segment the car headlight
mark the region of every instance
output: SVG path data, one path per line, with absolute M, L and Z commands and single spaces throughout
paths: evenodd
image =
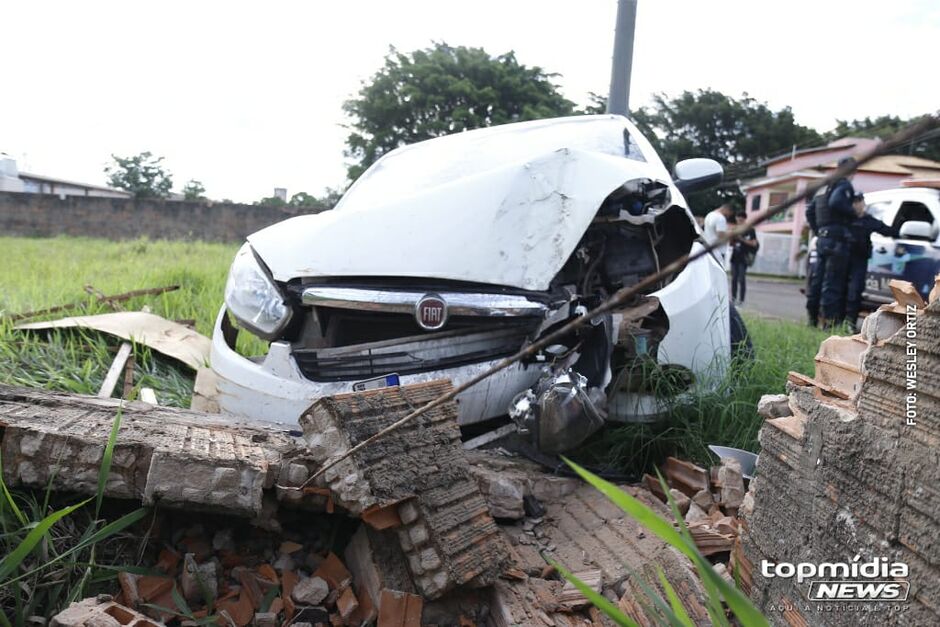
M 226 285 L 224 298 L 227 308 L 241 325 L 265 339 L 275 339 L 291 318 L 292 310 L 285 302 L 280 292 L 259 262 L 249 244 L 247 242 L 237 253 L 230 269 Z

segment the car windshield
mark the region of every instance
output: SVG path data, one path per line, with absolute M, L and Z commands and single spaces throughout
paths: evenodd
M 477 130 L 439 138 L 400 149 L 390 154 L 369 169 L 346 194 L 336 208 L 348 210 L 382 204 L 392 198 L 401 198 L 426 189 L 565 148 L 595 152 L 641 161 L 648 161 L 640 144 L 620 116 L 581 116 L 532 122 Z

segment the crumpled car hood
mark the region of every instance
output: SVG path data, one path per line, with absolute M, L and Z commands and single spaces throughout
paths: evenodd
M 279 282 L 301 277 L 408 277 L 441 279 L 498 285 L 531 290 L 545 290 L 565 263 L 607 196 L 626 181 L 642 177 L 667 182 L 663 165 L 586 150 L 562 148 L 463 177 L 452 178 L 440 184 L 371 204 L 346 205 L 320 214 L 295 217 L 262 230 L 249 237 L 251 245 Z M 682 198 L 673 187 L 673 199 Z

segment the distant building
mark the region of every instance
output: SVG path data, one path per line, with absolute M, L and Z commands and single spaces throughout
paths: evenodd
M 121 198 L 129 198 L 134 195 L 129 192 L 104 186 L 81 183 L 43 175 L 19 171 L 15 160 L 5 155 L 0 154 L 0 191 L 7 191 L 56 195 L 63 196 L 91 196 Z
M 789 199 L 804 192 L 808 185 L 829 175 L 836 169 L 838 161 L 844 157 L 864 153 L 877 143 L 875 139 L 847 137 L 834 141 L 827 145 L 794 151 L 765 161 L 766 172 L 763 177 L 743 182 L 740 187 L 746 196 L 746 208 L 749 213 L 780 205 Z M 806 228 L 805 214 L 806 202 L 801 202 L 758 228 L 762 243 L 761 254 L 765 259 L 755 270 L 777 274 L 799 274 L 802 266 L 801 241 Z M 940 162 L 913 156 L 899 155 L 884 155 L 875 158 L 860 167 L 853 177 L 853 184 L 857 191 L 870 192 L 899 187 L 902 181 L 907 179 L 936 178 L 940 175 Z

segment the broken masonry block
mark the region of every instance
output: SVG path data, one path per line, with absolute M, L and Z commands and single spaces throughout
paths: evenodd
M 378 607 L 382 590 L 387 589 L 411 593 L 416 592 L 406 564 L 407 559 L 396 539 L 393 531 L 379 531 L 362 524 L 351 539 L 345 550 L 344 556 L 346 564 L 356 582 L 361 589 L 359 594 L 360 604 L 367 598 L 374 607 Z
M 692 502 L 699 506 L 703 511 L 707 511 L 711 507 L 714 502 L 712 494 L 709 490 L 701 490 L 692 497 Z
M 477 465 L 473 465 L 471 470 L 489 507 L 491 516 L 498 519 L 510 519 L 517 520 L 525 517 L 525 506 L 526 486 L 523 480 L 500 472 Z
M 157 622 L 146 616 L 130 608 L 114 602 L 110 596 L 105 595 L 94 597 L 71 603 L 68 607 L 52 617 L 49 627 L 163 627 L 163 623 Z
M 557 598 L 558 602 L 565 607 L 571 609 L 580 609 L 590 604 L 590 600 L 570 581 L 565 580 L 565 584 Z M 573 575 L 595 592 L 599 594 L 602 590 L 603 574 L 602 570 L 589 570 L 572 573 Z
M 398 502 L 383 506 L 373 506 L 363 511 L 362 516 L 362 520 L 372 528 L 378 530 L 384 530 L 398 527 L 402 525 L 402 521 L 398 513 Z
M 278 623 L 278 618 L 276 613 L 272 612 L 258 612 L 254 614 L 253 623 L 253 627 L 277 627 Z
M 709 478 L 708 471 L 692 463 L 668 456 L 663 467 L 663 473 L 670 486 L 678 489 L 691 498 L 699 491 L 709 488 Z
M 332 551 L 319 565 L 313 574 L 314 577 L 318 577 L 324 580 L 328 583 L 331 590 L 336 591 L 341 591 L 350 585 L 352 579 L 352 575 L 340 559 Z
M 8 484 L 88 494 L 96 494 L 98 468 L 119 408 L 123 417 L 113 455 L 111 473 L 105 487 L 105 496 L 194 509 L 208 509 L 241 516 L 258 517 L 263 514 L 262 493 L 272 488 L 280 470 L 281 458 L 298 447 L 293 436 L 249 425 L 228 417 L 124 401 L 66 394 L 0 385 L 0 420 L 5 426 L 2 433 L 3 472 Z
M 421 619 L 423 607 L 423 599 L 419 596 L 403 592 L 385 589 L 381 591 L 378 613 L 377 627 L 421 627 Z
M 198 565 L 193 554 L 188 552 L 184 557 L 182 573 L 180 580 L 181 590 L 185 599 L 190 602 L 195 602 L 209 598 L 216 598 L 218 594 L 218 573 L 216 561 L 208 561 Z
M 326 471 L 323 477 L 337 503 L 358 515 L 397 504 L 396 533 L 419 592 L 428 598 L 437 598 L 456 586 L 486 586 L 496 579 L 506 558 L 506 549 L 477 482 L 471 474 L 467 456 L 460 443 L 456 404 L 452 401 L 440 405 L 386 435 Z M 300 418 L 305 440 L 313 445 L 309 452 L 320 463 L 327 464 L 420 407 L 451 391 L 450 381 L 436 381 L 409 386 L 385 388 L 318 399 Z
M 757 414 L 763 418 L 768 419 L 778 418 L 792 415 L 792 411 L 789 406 L 789 397 L 785 394 L 764 394 L 759 400 L 757 406 Z
M 359 608 L 359 601 L 352 587 L 348 587 L 337 597 L 336 606 L 345 625 L 349 624 L 352 617 Z
M 904 564 L 908 573 L 902 578 L 909 593 L 901 611 L 881 611 L 877 621 L 885 625 L 940 624 L 940 515 L 940 441 L 937 437 L 940 378 L 940 303 L 935 301 L 912 315 L 907 329 L 903 307 L 886 306 L 867 318 L 861 336 L 871 344 L 863 356 L 861 386 L 853 402 L 832 395 L 827 385 L 802 376 L 792 376 L 788 385 L 789 399 L 796 420 L 788 423 L 781 419 L 765 422 L 760 433 L 759 471 L 739 510 L 744 516 L 734 554 L 735 571 L 759 609 L 772 616 L 767 607 L 790 607 L 778 621 L 804 625 L 824 616 L 827 626 L 859 625 L 860 615 L 846 612 L 825 613 L 829 602 L 806 601 L 806 587 L 791 579 L 765 576 L 758 566 L 765 560 L 781 563 L 812 562 L 824 554 L 828 562 L 840 564 L 883 559 L 890 564 Z M 916 407 L 912 407 L 907 371 L 908 347 L 917 351 Z M 915 424 L 908 424 L 908 409 L 916 409 Z
M 743 502 L 744 492 L 744 484 L 740 462 L 732 458 L 721 458 L 721 465 L 718 469 L 718 482 L 720 486 L 720 497 L 721 505 L 727 508 L 739 508 Z
M 685 515 L 688 511 L 691 503 L 691 499 L 678 489 L 672 488 L 670 490 L 670 494 L 675 502 L 680 514 Z
M 311 577 L 304 577 L 294 585 L 291 595 L 292 600 L 299 604 L 315 606 L 320 604 L 329 595 L 330 587 L 325 580 L 317 576 Z

